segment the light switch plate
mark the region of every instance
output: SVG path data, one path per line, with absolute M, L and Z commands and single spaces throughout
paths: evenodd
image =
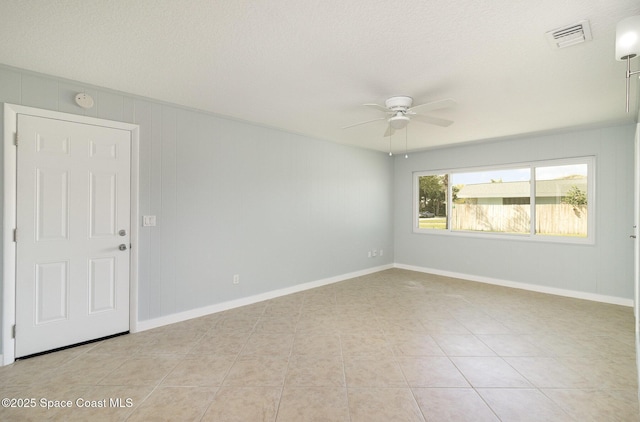
M 143 217 L 143 227 L 147 227 L 156 226 L 156 216 L 154 215 L 146 215 L 144 216 Z

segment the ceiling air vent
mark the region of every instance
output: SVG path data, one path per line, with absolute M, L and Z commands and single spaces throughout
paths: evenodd
M 552 30 L 546 33 L 546 36 L 552 48 L 563 48 L 587 41 L 592 39 L 591 31 L 588 20 L 583 20 L 576 23 Z

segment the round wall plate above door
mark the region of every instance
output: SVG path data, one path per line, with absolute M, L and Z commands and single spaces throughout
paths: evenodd
M 75 97 L 75 101 L 77 105 L 85 109 L 89 109 L 93 107 L 94 105 L 94 101 L 92 97 L 88 94 L 84 93 L 78 93 Z

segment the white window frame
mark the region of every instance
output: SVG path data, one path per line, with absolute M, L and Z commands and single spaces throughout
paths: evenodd
M 586 244 L 595 244 L 596 198 L 596 156 L 582 156 L 577 157 L 486 166 L 430 170 L 413 172 L 413 215 L 412 220 L 413 232 L 420 234 L 487 238 L 494 239 L 503 239 L 559 243 Z M 456 230 L 452 230 L 450 222 L 452 201 L 448 200 L 446 206 L 447 229 L 419 228 L 419 177 L 448 174 L 449 185 L 447 187 L 447 198 L 452 198 L 452 175 L 458 173 L 518 169 L 526 168 L 530 169 L 531 179 L 530 177 L 531 190 L 530 197 L 531 217 L 529 233 L 499 233 Z M 535 168 L 540 167 L 562 166 L 574 164 L 587 164 L 587 216 L 587 237 L 542 235 L 535 232 L 536 213 L 535 192 Z

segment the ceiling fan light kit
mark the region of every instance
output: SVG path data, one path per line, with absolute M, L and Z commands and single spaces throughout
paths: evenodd
M 395 129 L 402 129 L 406 127 L 410 120 L 410 118 L 400 112 L 397 113 L 397 114 L 389 119 L 389 124 Z
M 616 60 L 627 62 L 626 79 L 626 111 L 629 112 L 630 90 L 630 79 L 632 75 L 639 74 L 640 70 L 635 71 L 631 71 L 630 59 L 640 56 L 640 15 L 627 17 L 618 23 L 616 29 L 616 37 L 615 54 Z

